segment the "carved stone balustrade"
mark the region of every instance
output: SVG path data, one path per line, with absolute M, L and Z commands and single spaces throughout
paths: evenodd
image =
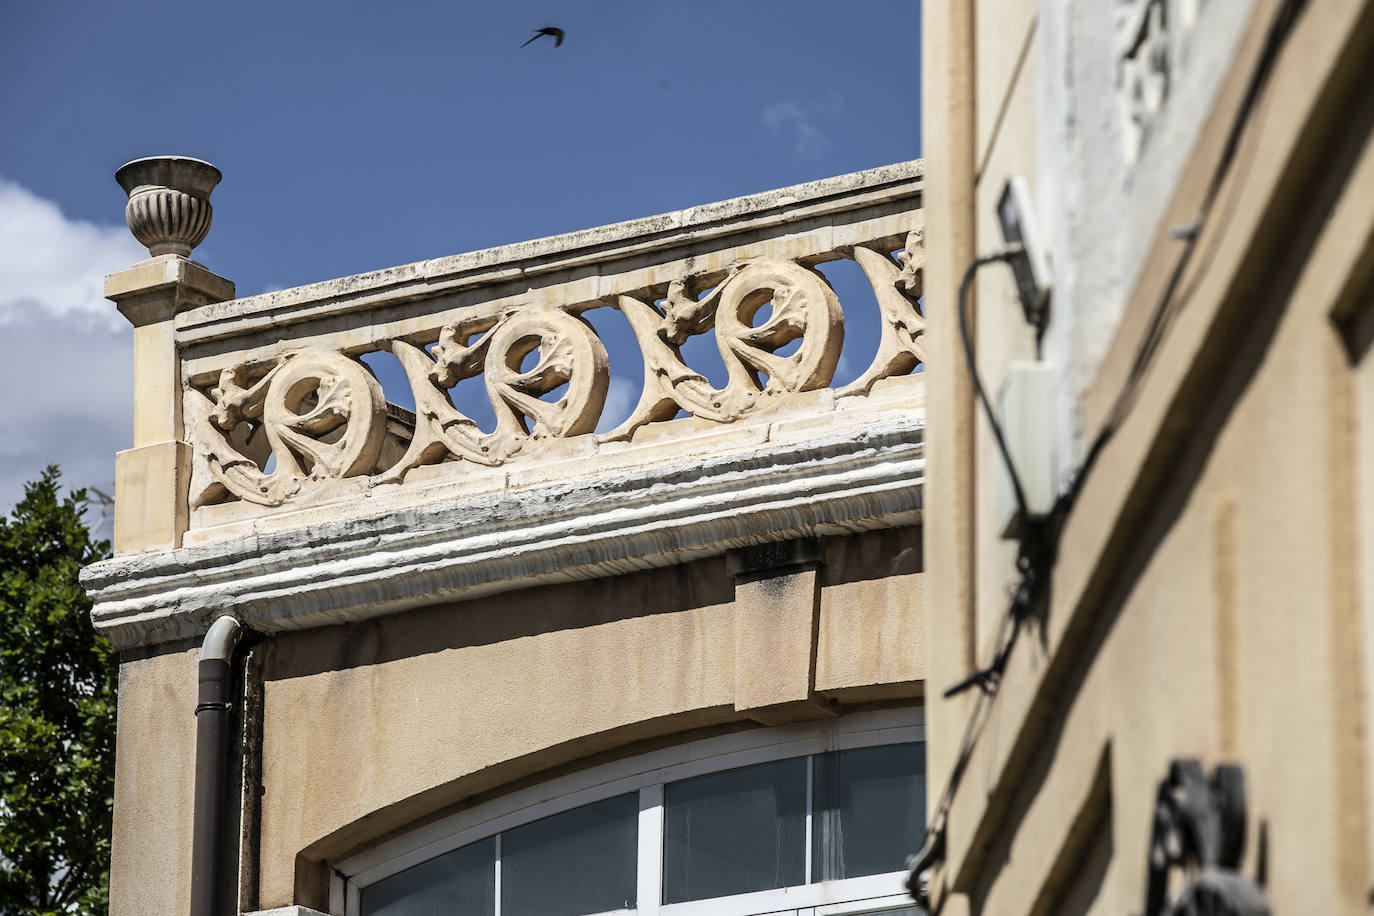
M 655 566 L 785 536 L 837 533 L 913 522 L 919 516 L 923 420 L 921 163 L 909 162 L 630 222 L 187 309 L 174 317 L 185 434 L 190 447 L 186 530 L 176 550 L 119 557 L 87 572 L 97 623 L 120 644 L 192 633 L 228 596 L 263 631 L 349 619 L 440 599 Z M 876 302 L 876 346 L 844 353 L 859 375 L 836 386 L 847 321 Z M 873 295 L 861 305 L 843 301 L 823 271 L 841 259 L 856 263 Z M 465 412 L 456 393 L 479 388 L 488 410 Z M 620 416 L 606 415 L 613 376 L 621 380 Z M 719 353 L 715 371 L 700 364 L 702 341 Z M 599 336 L 608 316 L 623 330 L 613 343 Z M 626 404 L 625 379 L 642 379 Z

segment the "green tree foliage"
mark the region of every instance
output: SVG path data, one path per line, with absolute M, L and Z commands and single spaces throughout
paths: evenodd
M 105 913 L 107 906 L 114 753 L 117 656 L 108 643 L 94 633 L 89 617 L 90 605 L 77 579 L 80 567 L 108 555 L 108 542 L 93 540 L 84 520 L 84 490 L 60 496 L 58 468 L 49 466 L 40 479 L 25 486 L 25 496 L 8 518 L 0 518 L 0 914 Z

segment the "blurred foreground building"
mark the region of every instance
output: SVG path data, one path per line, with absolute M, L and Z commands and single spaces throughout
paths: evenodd
M 1374 3 L 1132 0 L 1107 4 L 1003 3 L 926 3 L 923 30 L 927 253 L 929 485 L 924 507 L 931 840 L 917 868 L 940 914 L 1215 913 L 1368 913 L 1374 884 L 1371 675 L 1374 641 Z M 979 376 L 1001 413 L 1027 491 L 1049 515 L 1021 541 L 1001 537 L 1009 514 L 1002 461 L 968 379 L 954 310 L 960 282 L 976 257 L 1005 248 L 1003 188 L 1022 177 L 1054 285 L 1039 342 L 1004 263 L 974 270 L 968 304 Z M 989 673 L 947 701 L 942 691 L 983 669 Z
M 1064 5 L 928 2 L 922 27 L 925 159 L 617 225 L 246 298 L 187 256 L 206 230 L 214 168 L 190 159 L 141 160 L 122 169 L 131 225 L 154 257 L 108 279 L 107 293 L 137 327 L 135 446 L 117 460 L 116 557 L 86 571 L 97 626 L 122 648 L 112 912 L 562 915 L 951 914 L 1367 913 L 1374 885 L 1374 667 L 1374 2 L 1153 0 Z M 614 366 L 644 379 L 624 416 L 604 416 Z M 998 420 L 986 419 L 965 360 L 968 348 Z M 1003 431 L 1023 495 L 1020 507 L 993 429 Z

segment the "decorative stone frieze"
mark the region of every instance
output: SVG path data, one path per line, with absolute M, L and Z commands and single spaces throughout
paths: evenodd
M 1188 50 L 1202 0 L 1119 0 L 1116 10 L 1117 96 L 1125 161 L 1132 164 L 1138 159 L 1147 137 L 1163 111 L 1179 74 L 1180 65 Z
M 337 354 L 315 351 L 289 352 L 262 377 L 249 384 L 241 367 L 225 370 L 211 393 L 213 407 L 202 413 L 193 432 L 197 458 L 208 468 L 213 482 L 203 481 L 197 490 L 192 506 L 203 505 L 213 493 L 221 492 L 264 505 L 277 506 L 307 487 L 366 472 L 376 465 L 386 429 L 386 401 L 375 377 L 360 363 Z M 263 455 L 247 443 L 261 437 L 276 460 L 273 471 L 264 471 L 250 454 Z M 231 444 L 228 438 L 242 423 L 257 423 L 241 444 Z
M 365 477 L 375 484 L 404 482 L 408 472 L 422 466 L 456 461 L 491 467 L 538 452 L 551 441 L 593 434 L 604 406 L 611 371 L 606 348 L 582 314 L 595 307 L 616 307 L 630 322 L 644 362 L 644 382 L 637 406 L 618 427 L 594 438 L 603 443 L 631 440 L 646 424 L 670 420 L 680 413 L 724 425 L 774 409 L 800 393 L 828 387 L 834 376 L 845 331 L 840 300 L 823 275 L 799 260 L 759 258 L 735 261 L 714 285 L 691 275 L 670 280 L 660 307 L 652 302 L 653 289 L 603 302 L 552 305 L 537 301 L 516 305 L 493 316 L 462 316 L 439 327 L 431 349 L 401 337 L 381 342 L 400 362 L 416 406 L 414 431 L 397 459 L 383 461 L 386 403 L 380 385 L 362 362 L 335 349 L 288 349 L 265 366 L 238 363 L 221 370 L 213 383 L 188 386 L 186 407 L 196 459 L 191 498 L 193 509 L 238 500 L 271 508 L 323 493 L 345 478 Z M 920 363 L 923 320 L 909 291 L 920 291 L 920 238 L 912 231 L 900 266 L 886 252 L 860 245 L 848 250 L 872 284 L 883 322 L 879 350 L 865 374 L 836 393 L 840 396 L 866 393 L 878 380 L 911 373 Z M 481 376 L 497 421 L 488 433 L 454 405 L 447 392 L 462 380 Z M 719 389 L 686 361 L 681 348 L 692 336 L 711 334 L 727 370 L 727 383 Z
M 821 181 L 789 202 L 800 216 L 758 228 L 758 212 L 742 206 L 747 220 L 715 220 L 670 242 L 650 261 L 642 253 L 646 237 L 626 236 L 592 255 L 595 272 L 557 265 L 539 288 L 527 282 L 547 264 L 517 259 L 513 281 L 498 274 L 456 295 L 447 281 L 412 289 L 393 283 L 370 289 L 383 275 L 365 275 L 318 286 L 287 309 L 262 309 L 279 297 L 256 297 L 179 318 L 187 434 L 193 448 L 189 499 L 193 529 L 248 517 L 240 506 L 268 511 L 352 500 L 376 487 L 408 486 L 422 469 L 447 468 L 462 487 L 462 469 L 496 468 L 561 454 L 589 454 L 642 441 L 645 429 L 683 417 L 727 428 L 776 412 L 804 394 L 832 386 L 844 341 L 845 308 L 822 271 L 830 261 L 851 260 L 862 269 L 878 304 L 881 332 L 877 353 L 861 354 L 869 366 L 857 379 L 834 390 L 834 397 L 863 396 L 880 380 L 911 374 L 921 364 L 924 322 L 919 309 L 924 258 L 918 177 L 909 166 L 875 171 L 855 189 L 832 195 Z M 601 423 L 611 376 L 611 357 L 591 321 L 612 309 L 627 319 L 644 368 L 635 408 L 611 430 Z M 413 423 L 387 421 L 397 415 L 362 356 L 388 352 L 398 363 L 414 406 Z M 456 405 L 451 391 L 470 378 L 481 381 L 496 425 L 486 428 Z M 696 337 L 711 338 L 727 373 L 719 388 L 687 354 L 686 345 Z M 563 245 L 563 259 L 585 257 L 586 243 Z M 357 302 L 352 313 L 337 308 L 340 298 Z
M 822 276 L 791 261 L 764 260 L 732 264 L 725 280 L 699 300 L 686 293 L 692 278 L 679 278 L 670 283 L 662 312 L 635 296 L 620 296 L 619 309 L 629 318 L 645 358 L 644 390 L 637 408 L 610 438 L 627 437 L 647 422 L 672 418 L 680 409 L 694 416 L 722 423 L 731 422 L 786 395 L 826 386 L 835 370 L 843 337 L 843 318 L 839 301 Z M 691 336 L 712 330 L 729 378 L 724 388 L 717 390 L 702 375 L 687 366 L 679 349 Z M 761 306 L 773 303 L 768 319 L 754 325 Z M 788 357 L 777 352 L 796 339 L 801 345 Z

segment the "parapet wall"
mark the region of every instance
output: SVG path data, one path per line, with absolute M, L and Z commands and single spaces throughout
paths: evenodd
M 193 636 L 228 607 L 261 633 L 315 626 L 517 588 L 665 566 L 751 544 L 912 524 L 919 521 L 923 418 L 921 163 L 911 162 L 581 232 L 227 301 L 233 286 L 179 255 L 162 255 L 108 279 L 107 292 L 139 327 L 138 372 L 177 356 L 164 410 L 144 406 L 162 425 L 120 456 L 115 558 L 86 571 L 97 627 L 122 646 Z M 844 351 L 860 374 L 836 385 L 847 319 L 854 312 L 820 268 L 843 260 L 857 264 L 877 304 L 877 328 L 863 353 Z M 642 382 L 627 416 L 604 417 L 614 362 L 639 360 Z M 605 313 L 618 313 L 624 331 L 608 348 L 598 329 Z M 714 343 L 724 373 L 701 365 L 700 343 Z

